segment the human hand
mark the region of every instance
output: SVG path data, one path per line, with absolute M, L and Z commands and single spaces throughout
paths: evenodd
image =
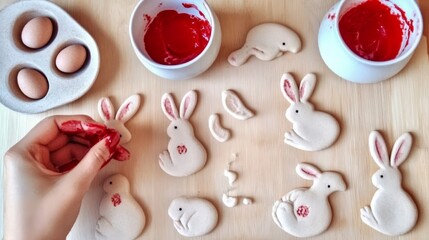
M 126 149 L 118 145 L 120 140 L 120 134 L 112 129 L 107 129 L 103 124 L 97 123 L 88 116 L 54 116 L 44 119 L 39 123 L 19 142 L 6 152 L 4 159 L 4 210 L 5 239 L 65 239 L 73 225 L 78 215 L 82 199 L 100 169 L 112 159 L 125 160 L 129 158 L 129 154 Z

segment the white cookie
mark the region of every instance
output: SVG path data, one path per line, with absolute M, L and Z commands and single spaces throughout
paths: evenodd
M 222 104 L 224 108 L 230 115 L 239 120 L 245 120 L 250 118 L 254 116 L 254 113 L 247 108 L 237 94 L 231 90 L 224 90 L 222 93 Z
M 178 232 L 182 235 L 186 237 L 190 237 L 201 236 L 208 234 L 210 232 L 216 227 L 218 219 L 218 213 L 216 209 L 212 203 L 207 200 L 200 198 L 191 198 L 181 197 L 173 200 L 170 205 L 168 209 L 168 213 L 170 217 L 173 221 L 174 226 Z
M 248 32 L 245 43 L 243 47 L 231 53 L 228 58 L 229 63 L 234 66 L 239 66 L 245 63 L 251 55 L 255 55 L 259 60 L 269 61 L 274 59 L 283 55 L 283 53 L 289 51 L 293 53 L 299 52 L 301 48 L 301 41 L 299 37 L 295 32 L 283 25 L 274 23 L 264 23 L 254 27 Z
M 293 129 L 290 131 L 285 133 L 285 143 L 296 148 L 307 151 L 317 151 L 327 148 L 333 144 L 339 136 L 340 128 L 336 119 L 331 115 L 324 112 L 314 110 L 313 105 L 308 101 L 314 89 L 316 81 L 316 76 L 310 73 L 305 76 L 301 82 L 298 90 L 297 85 L 292 75 L 286 72 L 282 77 L 280 83 L 281 91 L 283 95 L 291 104 L 286 113 L 286 117 L 293 125 Z
M 106 179 L 103 186 L 105 193 L 100 204 L 99 211 L 100 216 L 97 222 L 96 228 L 95 239 L 100 240 L 115 240 L 119 239 L 126 240 L 132 240 L 137 238 L 142 233 L 146 221 L 144 212 L 138 203 L 130 193 L 130 186 L 127 178 L 119 173 Z
M 370 205 L 361 209 L 361 218 L 364 223 L 378 231 L 384 234 L 392 236 L 396 236 L 407 233 L 415 226 L 418 216 L 418 211 L 415 203 L 410 195 L 402 188 L 401 183 L 402 176 L 398 168 L 407 158 L 411 149 L 412 143 L 412 138 L 410 134 L 406 133 L 399 137 L 395 143 L 389 160 L 389 156 L 385 142 L 380 133 L 373 131 L 369 137 L 369 145 L 371 154 L 375 162 L 381 168 L 372 177 L 373 185 L 378 188 L 374 195 Z
M 283 230 L 296 237 L 310 237 L 315 236 L 325 231 L 330 225 L 332 217 L 332 212 L 328 197 L 332 193 L 336 191 L 346 191 L 346 185 L 342 177 L 339 173 L 331 172 L 322 172 L 312 165 L 304 163 L 299 163 L 296 168 L 298 175 L 305 179 L 314 181 L 311 188 L 299 188 L 292 190 L 275 203 L 272 209 L 272 216 L 275 223 Z
M 104 97 L 99 100 L 98 105 L 98 111 L 100 116 L 108 128 L 112 128 L 118 131 L 121 135 L 120 144 L 124 144 L 130 141 L 132 137 L 130 131 L 126 128 L 124 124 L 128 121 L 135 115 L 139 108 L 141 101 L 141 99 L 138 93 L 127 98 L 122 104 L 119 108 L 115 117 L 115 110 L 112 103 L 108 97 Z
M 171 95 L 167 93 L 163 95 L 161 102 L 162 109 L 164 113 L 171 122 L 167 129 L 167 133 L 170 138 L 168 145 L 168 150 L 163 151 L 159 156 L 159 164 L 162 170 L 169 174 L 169 175 L 179 177 L 188 176 L 197 172 L 203 168 L 207 160 L 207 154 L 205 149 L 201 142 L 196 138 L 192 124 L 188 120 L 192 114 L 197 103 L 197 96 L 195 91 L 190 91 L 182 99 L 180 107 L 180 115 L 179 115 L 174 101 Z

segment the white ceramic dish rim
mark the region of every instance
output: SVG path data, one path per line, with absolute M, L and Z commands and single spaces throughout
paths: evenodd
M 135 7 L 131 15 L 129 26 L 129 32 L 133 48 L 137 50 L 140 55 L 147 63 L 152 65 L 157 68 L 172 70 L 175 69 L 181 69 L 191 65 L 196 62 L 204 56 L 209 49 L 213 42 L 215 37 L 216 31 L 220 31 L 218 29 L 219 27 L 215 25 L 215 20 L 213 16 L 213 11 L 207 3 L 206 1 L 202 0 L 202 3 L 208 12 L 208 17 L 205 15 L 206 19 L 210 24 L 212 29 L 209 41 L 203 51 L 197 56 L 191 60 L 182 64 L 170 65 L 159 64 L 148 57 L 144 54 L 142 52 L 134 40 L 133 23 L 134 25 L 135 15 L 136 13 L 143 2 L 149 0 L 140 0 Z
M 424 28 L 423 23 L 423 18 L 419 7 L 415 1 L 413 0 L 410 1 L 414 8 L 418 10 L 416 12 L 417 16 L 416 18 L 421 20 L 419 29 L 417 29 L 417 33 L 416 38 L 412 45 L 408 50 L 406 54 L 401 53 L 398 57 L 387 61 L 371 61 L 363 58 L 359 56 L 347 47 L 347 45 L 342 38 L 339 29 L 339 25 L 340 17 L 339 15 L 342 8 L 346 1 L 342 0 L 339 4 L 338 8 L 335 11 L 335 16 L 338 16 L 338 20 L 334 24 L 334 31 L 336 32 L 336 36 L 341 43 L 341 47 L 354 59 L 362 63 L 367 65 L 378 66 L 387 66 L 403 60 L 409 57 L 415 50 L 418 46 L 422 37 Z

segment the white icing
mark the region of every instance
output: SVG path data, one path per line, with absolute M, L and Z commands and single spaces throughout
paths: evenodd
M 236 197 L 228 196 L 228 195 L 224 193 L 222 196 L 222 201 L 224 205 L 231 208 L 236 206 L 238 203 L 238 198 Z
M 140 105 L 141 100 L 139 95 L 136 94 L 129 97 L 123 102 L 115 116 L 115 110 L 109 98 L 105 97 L 101 98 L 98 103 L 98 111 L 100 116 L 108 128 L 112 128 L 118 131 L 121 135 L 120 144 L 124 144 L 130 141 L 132 137 L 130 131 L 126 128 L 124 124 L 134 116 L 138 110 Z
M 412 143 L 412 136 L 407 132 L 397 139 L 392 150 L 389 162 L 389 156 L 385 142 L 380 133 L 373 131 L 369 137 L 369 142 L 370 152 L 375 162 L 380 168 L 372 177 L 372 182 L 378 189 L 375 193 L 371 202 L 370 206 L 366 206 L 360 210 L 361 214 L 361 218 L 364 223 L 378 231 L 384 234 L 392 236 L 397 236 L 409 232 L 415 225 L 418 218 L 418 210 L 416 205 L 412 198 L 401 186 L 401 173 L 398 168 L 407 158 L 411 149 Z
M 228 140 L 230 137 L 230 131 L 221 126 L 218 114 L 211 114 L 209 118 L 209 129 L 212 135 L 216 140 L 220 142 L 224 142 Z
M 285 138 L 284 142 L 289 145 L 296 148 L 307 151 L 317 151 L 327 148 L 333 144 L 339 136 L 340 128 L 336 119 L 332 116 L 324 112 L 314 110 L 313 105 L 308 100 L 314 89 L 316 81 L 316 76 L 313 74 L 307 74 L 301 82 L 298 90 L 295 80 L 291 74 L 285 73 L 282 77 L 280 83 L 281 90 L 283 95 L 291 104 L 286 113 L 286 117 L 293 125 L 293 129 L 290 131 L 285 133 Z
M 309 164 L 301 163 L 296 166 L 296 173 L 305 179 L 313 180 L 313 185 L 309 188 L 298 188 L 291 191 L 274 203 L 272 210 L 272 216 L 275 223 L 283 230 L 296 237 L 310 237 L 315 236 L 323 232 L 329 227 L 332 216 L 331 208 L 328 197 L 332 193 L 336 191 L 346 191 L 346 186 L 342 177 L 339 173 L 331 172 L 322 172 L 314 166 Z
M 231 53 L 228 58 L 229 63 L 234 66 L 239 66 L 245 63 L 250 56 L 254 55 L 261 60 L 268 61 L 272 60 L 283 55 L 284 52 L 289 51 L 296 54 L 301 48 L 301 41 L 299 37 L 295 32 L 283 25 L 274 23 L 264 23 L 254 27 L 248 32 L 245 43 L 243 47 Z
M 231 187 L 236 180 L 238 176 L 239 175 L 235 172 L 230 170 L 225 169 L 224 172 L 224 176 L 228 178 L 228 182 Z
M 216 209 L 212 203 L 207 200 L 200 198 L 191 198 L 181 197 L 173 200 L 170 205 L 168 209 L 168 213 L 170 217 L 173 221 L 173 225 L 180 234 L 186 237 L 193 237 L 206 235 L 210 232 L 216 227 L 218 219 L 218 213 Z
M 164 150 L 159 156 L 159 164 L 162 170 L 169 174 L 169 175 L 179 177 L 188 176 L 197 172 L 205 166 L 207 159 L 207 154 L 205 148 L 195 136 L 192 124 L 188 120 L 192 114 L 197 103 L 197 96 L 195 91 L 190 91 L 182 99 L 180 107 L 180 115 L 179 115 L 173 99 L 171 95 L 167 93 L 163 95 L 161 103 L 162 109 L 164 113 L 171 122 L 167 129 L 167 133 L 170 138 L 168 145 L 168 150 Z
M 130 193 L 130 188 L 128 180 L 125 176 L 118 174 L 110 177 L 105 180 L 103 187 L 106 192 L 100 203 L 99 212 L 100 216 L 97 222 L 95 235 L 95 239 L 100 240 L 115 240 L 119 239 L 126 240 L 132 240 L 137 238 L 142 233 L 146 221 L 144 212 L 138 203 Z
M 252 199 L 248 197 L 244 197 L 242 200 L 242 203 L 245 205 L 249 205 L 253 204 L 253 200 Z
M 232 116 L 237 119 L 241 120 L 245 120 L 254 116 L 254 114 L 245 106 L 240 98 L 231 90 L 224 90 L 222 93 L 222 103 L 225 110 Z

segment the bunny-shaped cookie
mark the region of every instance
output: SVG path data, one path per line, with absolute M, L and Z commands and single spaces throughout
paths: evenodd
M 119 173 L 108 178 L 104 181 L 103 188 L 106 192 L 100 204 L 99 210 L 100 216 L 97 222 L 95 237 L 98 240 L 115 240 L 120 239 L 125 240 L 127 239 L 132 240 L 137 238 L 141 233 L 144 228 L 146 220 L 144 212 L 138 203 L 130 193 L 130 185 L 128 179 Z
M 285 133 L 285 143 L 296 148 L 307 151 L 316 151 L 324 149 L 332 145 L 339 135 L 340 128 L 338 123 L 334 117 L 326 113 L 314 110 L 313 105 L 308 100 L 314 89 L 316 80 L 316 76 L 311 73 L 306 75 L 301 82 L 298 90 L 296 83 L 292 75 L 286 72 L 282 77 L 280 83 L 282 94 L 292 105 L 286 110 L 286 118 L 293 123 L 293 130 Z
M 98 111 L 100 116 L 108 128 L 112 128 L 118 131 L 121 135 L 120 144 L 125 144 L 131 140 L 131 134 L 124 124 L 134 116 L 138 109 L 140 105 L 140 97 L 137 93 L 127 98 L 124 102 L 120 107 L 115 117 L 114 118 L 115 110 L 109 98 L 105 97 L 101 98 L 98 103 Z
M 412 229 L 416 223 L 418 216 L 418 211 L 416 205 L 409 194 L 402 188 L 401 183 L 402 177 L 398 167 L 401 164 L 407 159 L 412 145 L 412 139 L 411 134 L 405 133 L 397 139 L 393 147 L 390 157 L 390 161 L 385 141 L 379 132 L 374 131 L 369 134 L 369 146 L 371 155 L 376 163 L 381 168 L 372 177 L 372 182 L 374 186 L 378 188 L 373 197 L 370 206 L 366 206 L 361 209 L 361 217 L 362 221 L 371 227 L 384 234 L 394 236 L 400 235 L 406 233 Z
M 195 91 L 189 91 L 182 100 L 180 106 L 180 117 L 179 115 L 174 101 L 171 95 L 167 93 L 162 96 L 161 104 L 163 112 L 171 122 L 167 129 L 167 133 L 170 138 L 168 145 L 168 150 L 163 151 L 159 156 L 159 166 L 169 175 L 178 177 L 187 176 L 197 172 L 203 168 L 207 159 L 207 154 L 205 149 L 198 139 L 195 137 L 193 127 L 188 120 L 195 108 L 197 101 L 197 95 Z
M 304 188 L 300 188 L 292 190 L 275 203 L 272 209 L 272 216 L 275 223 L 283 230 L 296 237 L 309 237 L 317 235 L 323 232 L 329 227 L 332 217 L 332 212 L 328 197 L 332 193 L 336 191 L 346 191 L 346 185 L 341 175 L 335 172 L 322 172 L 312 165 L 304 163 L 301 163 L 296 166 L 296 171 L 303 179 L 313 180 L 313 184 L 310 189 Z

